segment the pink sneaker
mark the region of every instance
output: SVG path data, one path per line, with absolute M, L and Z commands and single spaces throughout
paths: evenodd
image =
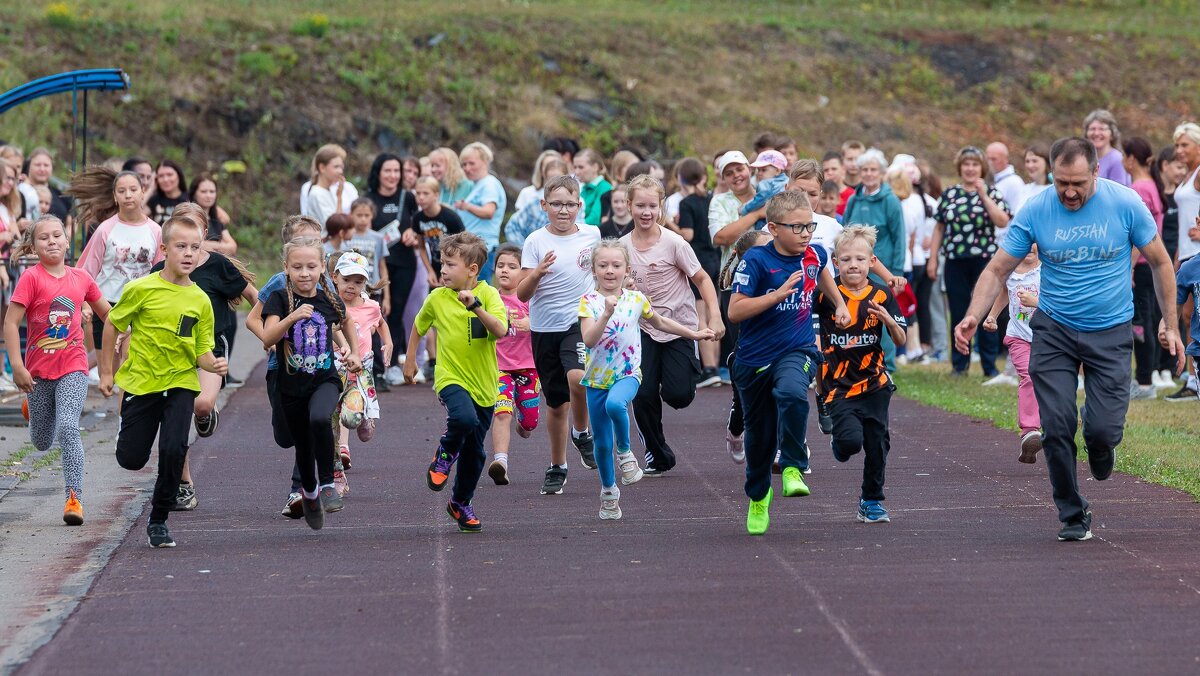
M 344 473 L 343 471 L 334 471 L 334 487 L 337 491 L 339 496 L 343 497 L 348 495 L 350 489 Z

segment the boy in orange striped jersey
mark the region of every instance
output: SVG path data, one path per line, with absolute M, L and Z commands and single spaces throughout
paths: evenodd
M 861 450 L 865 452 L 863 483 L 856 519 L 865 523 L 879 523 L 891 521 L 882 504 L 886 458 L 889 450 L 888 409 L 894 385 L 886 369 L 881 341 L 885 328 L 898 346 L 904 344 L 906 335 L 905 320 L 888 286 L 874 283 L 867 277 L 875 258 L 873 251 L 876 240 L 875 227 L 852 224 L 835 238 L 833 258 L 839 273 L 835 280 L 853 322 L 842 329 L 832 320 L 836 303 L 821 292 L 814 307 L 821 317 L 821 342 L 825 361 L 821 369 L 823 400 L 829 408 L 833 423 L 832 448 L 835 459 L 844 463 Z

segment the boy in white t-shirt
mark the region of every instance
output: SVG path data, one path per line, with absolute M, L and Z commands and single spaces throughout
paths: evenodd
M 541 380 L 543 396 L 548 408 L 547 425 L 551 451 L 551 464 L 546 473 L 541 494 L 561 494 L 566 479 L 567 403 L 571 409 L 571 439 L 581 455 L 581 462 L 587 469 L 595 469 L 593 441 L 588 429 L 586 396 L 581 383 L 587 352 L 580 330 L 577 314 L 580 298 L 595 287 L 590 262 L 592 250 L 601 239 L 598 227 L 575 222 L 581 204 L 579 182 L 571 176 L 559 176 L 546 181 L 542 203 L 550 223 L 534 232 L 524 242 L 520 266 L 528 271 L 516 290 L 518 299 L 529 303 L 530 325 L 535 364 Z

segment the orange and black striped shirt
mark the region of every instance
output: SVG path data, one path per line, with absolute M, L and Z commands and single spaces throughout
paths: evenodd
M 869 280 L 864 289 L 854 293 L 847 291 L 837 278 L 836 282 L 853 320 L 849 327 L 839 329 L 834 321 L 835 304 L 822 293 L 818 295 L 816 306 L 820 321 L 821 346 L 825 362 L 820 369 L 825 392 L 825 401 L 854 398 L 891 385 L 891 380 L 885 366 L 881 339 L 886 328 L 880 320 L 868 312 L 868 302 L 873 300 L 884 308 L 902 328 L 906 327 L 906 322 L 890 290 Z

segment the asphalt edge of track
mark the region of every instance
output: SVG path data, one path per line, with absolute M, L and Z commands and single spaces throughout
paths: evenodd
M 120 512 L 119 516 L 109 527 L 100 545 L 89 552 L 77 571 L 68 576 L 54 599 L 46 604 L 48 610 L 24 629 L 34 634 L 32 638 L 21 641 L 20 635 L 4 651 L 4 662 L 0 664 L 0 676 L 13 674 L 28 662 L 39 649 L 51 641 L 87 595 L 101 572 L 105 570 L 116 550 L 126 538 L 145 510 L 152 496 L 150 492 L 144 491 L 128 500 Z M 242 388 L 225 388 L 218 395 L 216 407 L 221 410 Z M 244 380 L 251 378 L 265 359 L 265 352 L 255 350 L 256 358 L 249 364 Z M 189 435 L 189 446 L 195 443 L 198 436 L 193 425 Z

